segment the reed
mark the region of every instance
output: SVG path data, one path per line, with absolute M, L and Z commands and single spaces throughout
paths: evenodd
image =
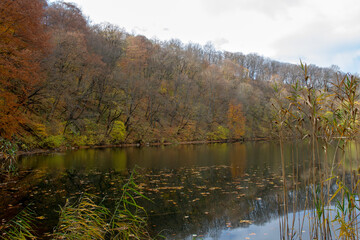
M 311 81 L 307 66 L 301 62 L 300 66 L 304 74 L 304 81 L 296 83 L 289 88 L 285 86 L 275 86 L 276 95 L 273 102 L 274 110 L 275 128 L 280 140 L 283 186 L 283 218 L 280 228 L 282 239 L 303 239 L 302 232 L 302 226 L 294 232 L 295 216 L 291 223 L 287 218 L 288 211 L 286 207 L 292 204 L 294 213 L 296 210 L 296 202 L 289 203 L 286 197 L 289 188 L 297 189 L 298 171 L 293 170 L 293 181 L 287 181 L 284 169 L 285 160 L 283 154 L 283 143 L 290 136 L 309 142 L 311 155 L 309 163 L 310 175 L 305 181 L 309 193 L 306 197 L 306 217 L 309 224 L 309 239 L 359 239 L 358 229 L 359 203 L 358 175 L 353 170 L 353 163 L 358 164 L 357 159 L 355 163 L 350 155 L 352 143 L 355 139 L 358 129 L 358 96 L 359 78 L 347 74 L 343 75 L 339 74 L 337 80 L 322 89 L 317 88 L 311 85 Z M 295 154 L 291 160 L 294 166 L 299 163 L 299 156 Z M 329 149 L 334 149 L 332 157 Z M 332 190 L 336 179 L 336 189 Z M 350 165 L 350 169 L 346 169 L 346 164 Z M 356 147 L 356 157 L 358 155 Z
M 96 197 L 86 194 L 85 194 L 74 204 L 70 204 L 68 200 L 65 205 L 60 212 L 60 217 L 58 225 L 53 235 L 53 239 L 71 239 L 105 239 L 105 235 L 108 230 L 106 219 L 109 214 L 109 210 L 103 206 L 94 203 L 93 198 Z
M 16 173 L 17 169 L 17 164 L 16 157 L 17 149 L 16 144 L 13 143 L 5 139 L 0 137 L 0 171 L 5 173 L 12 174 Z
M 19 213 L 12 219 L 11 219 L 5 227 L 5 229 L 2 233 L 1 238 L 5 240 L 19 240 L 32 239 L 36 239 L 36 237 L 33 230 L 34 228 L 35 213 L 32 211 L 30 207 L 28 207 L 24 209 Z
M 126 184 L 123 185 L 122 190 L 122 194 L 119 200 L 116 202 L 115 209 L 111 215 L 110 221 L 108 223 L 109 228 L 108 231 L 108 235 L 110 239 L 151 239 L 149 232 L 147 230 L 147 224 L 146 219 L 147 215 L 146 211 L 143 207 L 138 204 L 135 197 L 139 197 L 150 201 L 152 201 L 139 192 L 140 188 L 136 183 L 134 178 L 135 170 L 134 170 Z
M 127 181 L 122 187 L 122 194 L 120 198 L 116 200 L 114 210 L 111 210 L 103 205 L 104 200 L 94 195 L 84 193 L 80 198 L 75 201 L 67 200 L 65 204 L 60 210 L 59 222 L 51 236 L 53 240 L 62 239 L 68 239 L 73 240 L 84 239 L 112 240 L 141 239 L 152 239 L 163 238 L 159 235 L 153 238 L 148 231 L 147 218 L 146 210 L 136 202 L 138 198 L 149 199 L 139 192 L 140 188 L 135 181 L 135 169 Z M 28 207 L 22 211 L 13 219 L 9 221 L 5 230 L 1 232 L 3 239 L 9 240 L 22 239 L 37 239 L 34 229 L 36 214 Z
M 71 205 L 67 202 L 64 208 L 61 209 L 60 220 L 54 234 L 54 239 L 109 239 L 113 240 L 142 239 L 152 239 L 148 231 L 146 210 L 136 202 L 136 198 L 141 198 L 149 200 L 147 197 L 140 193 L 139 188 L 135 181 L 134 176 L 136 173 L 134 170 L 127 181 L 122 187 L 122 196 L 116 201 L 114 210 L 112 211 L 107 208 L 100 203 L 97 204 L 93 201 L 98 197 L 91 195 L 85 194 L 80 198 L 76 204 Z

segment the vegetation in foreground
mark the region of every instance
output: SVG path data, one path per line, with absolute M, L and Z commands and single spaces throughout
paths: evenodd
M 276 111 L 276 121 L 281 151 L 283 174 L 284 203 L 282 211 L 284 215 L 281 227 L 282 239 L 302 239 L 302 231 L 303 225 L 294 227 L 296 213 L 293 219 L 288 219 L 288 213 L 289 205 L 296 209 L 297 202 L 288 202 L 287 196 L 288 186 L 298 189 L 298 174 L 294 169 L 292 182 L 286 182 L 285 169 L 285 161 L 283 151 L 283 143 L 286 136 L 292 135 L 309 141 L 311 152 L 311 157 L 309 166 L 310 172 L 307 182 L 311 194 L 306 199 L 308 213 L 303 216 L 309 218 L 311 226 L 309 234 L 309 239 L 359 239 L 360 220 L 359 187 L 360 180 L 358 171 L 359 165 L 358 149 L 354 149 L 352 142 L 356 138 L 359 127 L 358 115 L 359 107 L 359 78 L 351 75 L 339 76 L 338 81 L 330 82 L 322 89 L 314 87 L 311 83 L 307 65 L 301 63 L 301 67 L 304 73 L 304 85 L 298 82 L 289 89 L 275 87 L 278 99 L 272 103 Z M 294 166 L 299 160 L 299 153 L 294 148 L 293 159 Z M 331 148 L 336 148 L 333 155 L 329 154 Z M 334 181 L 337 187 L 333 190 Z
M 115 203 L 113 210 L 105 207 L 102 203 L 102 201 L 98 202 L 98 197 L 84 193 L 76 202 L 67 201 L 65 205 L 60 210 L 60 215 L 58 224 L 53 233 L 50 235 L 51 239 L 155 239 L 149 235 L 146 219 L 146 210 L 137 204 L 136 197 L 147 198 L 139 192 L 139 187 L 134 181 L 134 171 L 128 181 L 122 186 L 122 195 Z M 10 221 L 0 234 L 3 239 L 13 240 L 22 239 L 37 239 L 36 228 L 35 224 L 36 220 L 36 213 L 31 210 L 31 206 L 28 206 Z

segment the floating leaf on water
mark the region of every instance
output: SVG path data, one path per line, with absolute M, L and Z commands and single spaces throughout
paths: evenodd
M 252 224 L 253 222 L 254 221 L 248 220 L 240 220 L 240 223 Z

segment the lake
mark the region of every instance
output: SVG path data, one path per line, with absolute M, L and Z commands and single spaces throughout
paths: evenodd
M 247 142 L 246 143 L 218 144 L 178 145 L 151 147 L 141 147 L 90 149 L 83 149 L 54 154 L 25 156 L 19 158 L 19 172 L 15 177 L 3 181 L 0 186 L 1 195 L 0 202 L 0 219 L 2 225 L 28 205 L 37 213 L 37 231 L 45 237 L 57 223 L 60 207 L 65 204 L 66 199 L 75 199 L 84 193 L 91 193 L 105 200 L 105 205 L 109 205 L 120 196 L 122 185 L 131 172 L 136 168 L 136 181 L 139 185 L 143 194 L 153 201 L 139 199 L 139 203 L 146 208 L 151 233 L 159 233 L 169 239 L 280 239 L 280 225 L 284 215 L 282 210 L 283 184 L 279 142 Z M 290 201 L 296 199 L 296 206 L 289 206 L 288 219 L 294 220 L 295 226 L 302 224 L 301 233 L 304 234 L 303 239 L 307 239 L 308 224 L 302 223 L 301 219 L 306 214 L 305 199 L 308 193 L 305 184 L 309 176 L 309 145 L 305 143 L 289 143 L 284 146 L 286 176 L 292 181 L 296 181 L 296 188 L 291 187 L 286 194 Z M 296 179 L 290 177 L 296 172 Z

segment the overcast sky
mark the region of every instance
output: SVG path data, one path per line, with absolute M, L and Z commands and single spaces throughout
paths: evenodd
M 254 53 L 277 60 L 299 64 L 299 60 L 325 67 L 337 64 L 344 72 L 360 73 L 360 2 L 356 0 L 176 0 L 69 0 L 76 3 L 94 23 L 109 22 L 124 28 L 128 32 L 145 35 L 149 38 L 156 38 L 160 40 L 166 40 L 176 38 L 185 43 L 191 42 L 203 45 L 210 41 L 219 50 L 224 50 L 233 52 Z

